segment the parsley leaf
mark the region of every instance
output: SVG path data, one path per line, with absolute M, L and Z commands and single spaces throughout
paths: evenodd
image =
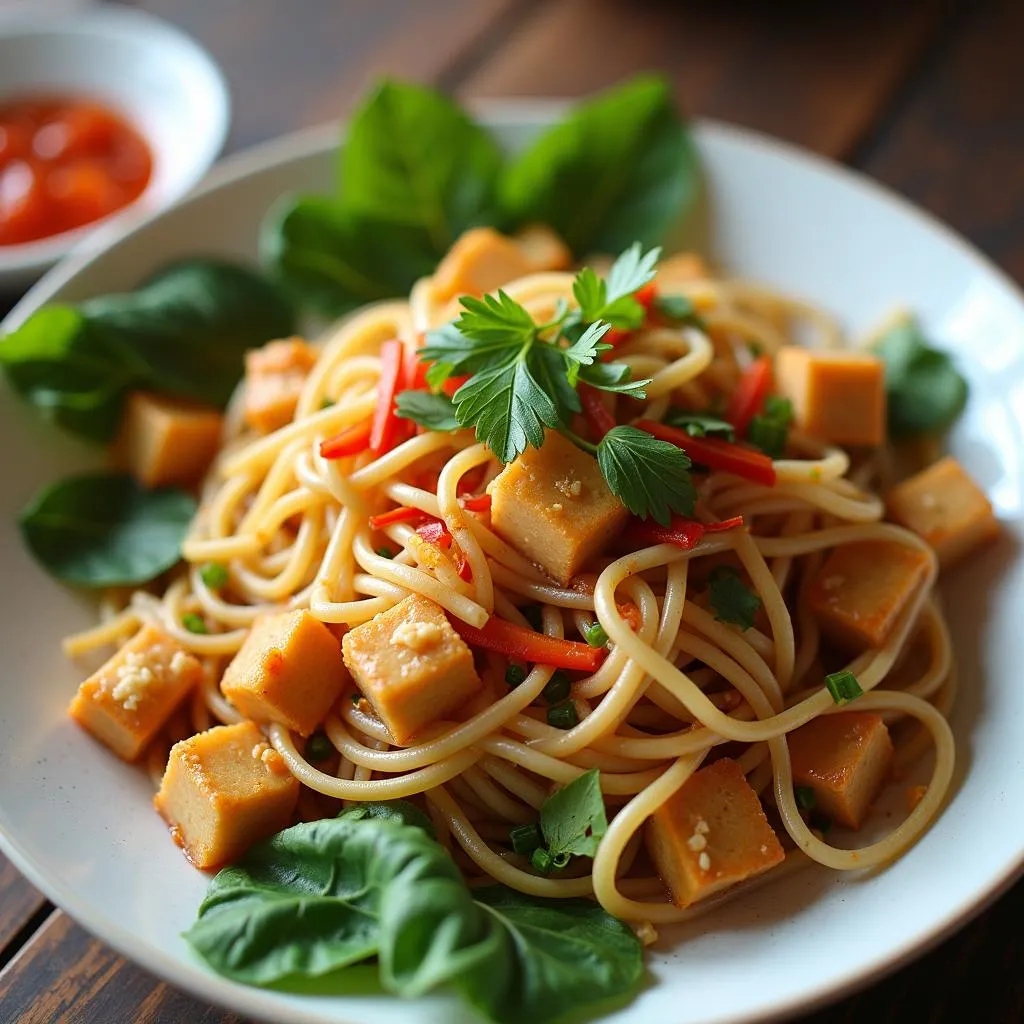
M 396 396 L 396 415 L 413 421 L 431 430 L 442 432 L 456 431 L 460 427 L 452 400 L 446 395 L 415 391 L 403 391 Z
M 486 294 L 480 298 L 468 295 L 464 296 L 459 300 L 464 309 L 454 326 L 464 335 L 472 337 L 475 341 L 493 346 L 523 345 L 536 337 L 536 325 L 529 313 L 525 308 L 499 289 L 497 295 Z
M 602 279 L 589 267 L 582 268 L 574 281 L 573 293 L 580 308 L 579 316 L 584 324 L 602 320 L 619 329 L 635 329 L 643 324 L 645 309 L 634 297 L 635 292 L 653 279 L 661 250 L 655 247 L 644 254 L 640 243 L 636 242 L 620 255 L 613 265 L 606 279 Z
M 596 362 L 580 369 L 578 379 L 600 390 L 626 395 L 628 397 L 643 400 L 646 396 L 645 386 L 651 382 L 650 378 L 633 380 L 630 367 L 621 363 Z
M 876 351 L 886 364 L 885 381 L 887 394 L 888 424 L 890 436 L 897 438 L 926 434 L 938 434 L 948 429 L 961 413 L 967 401 L 968 386 L 949 355 L 928 345 L 915 319 L 908 317 L 890 328 L 877 342 Z
M 601 792 L 599 771 L 595 768 L 588 771 L 554 793 L 542 805 L 540 813 L 540 825 L 548 851 L 555 867 L 564 867 L 571 855 L 594 856 L 608 826 L 604 800 Z
M 552 350 L 559 352 L 568 365 L 567 377 L 570 384 L 575 386 L 581 367 L 593 365 L 596 361 L 598 354 L 609 347 L 601 344 L 601 340 L 610 328 L 608 323 L 599 321 L 589 325 L 582 335 L 566 349 L 555 348 Z
M 681 449 L 630 426 L 616 426 L 605 435 L 598 446 L 598 464 L 610 489 L 632 513 L 643 518 L 650 516 L 663 525 L 669 526 L 672 511 L 688 516 L 693 514 L 697 494 L 689 473 L 691 461 Z
M 735 431 L 732 424 L 720 418 L 706 414 L 694 413 L 676 408 L 670 408 L 663 420 L 665 424 L 685 430 L 691 437 L 718 436 L 731 443 L 735 441 Z
M 744 584 L 738 572 L 730 566 L 720 566 L 711 573 L 709 584 L 709 598 L 716 620 L 738 625 L 745 631 L 754 625 L 756 615 L 761 606 L 761 600 L 753 591 Z

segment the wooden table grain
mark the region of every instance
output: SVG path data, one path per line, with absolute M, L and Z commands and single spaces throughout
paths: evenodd
M 464 0 L 174 0 L 138 0 L 133 4 L 174 22 L 204 42 L 225 71 L 235 98 L 231 150 L 301 127 L 344 115 L 367 82 L 384 74 L 432 82 L 469 99 L 514 95 L 580 95 L 644 69 L 669 76 L 685 109 L 694 116 L 713 116 L 772 133 L 863 170 L 948 221 L 1024 284 L 1024 5 L 1017 0 L 848 0 L 825 4 L 812 0 Z M 122 959 L 52 906 L 0 857 L 0 1024 L 152 1022 L 171 1024 L 240 1024 L 240 1017 L 197 1002 Z M 1004 1024 L 1024 1020 L 1024 881 L 937 948 L 874 986 L 803 1018 L 804 1024 L 852 1024 L 859 1021 Z

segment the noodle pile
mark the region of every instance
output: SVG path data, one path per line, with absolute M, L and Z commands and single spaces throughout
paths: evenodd
M 918 536 L 882 521 L 883 505 L 871 489 L 885 483 L 885 452 L 852 468 L 848 454 L 791 431 L 789 449 L 800 457 L 775 460 L 778 483 L 769 488 L 720 472 L 698 477 L 697 518 L 710 523 L 742 514 L 747 528 L 709 534 L 690 552 L 665 543 L 601 559 L 568 590 L 556 585 L 459 502 L 459 482 L 482 466 L 487 480 L 501 467 L 471 431 L 419 434 L 378 459 L 368 454 L 330 461 L 319 456 L 319 442 L 370 416 L 375 405 L 381 343 L 396 336 L 412 347 L 420 333 L 454 318 L 455 306 L 435 301 L 427 279 L 404 301 L 368 306 L 327 336 L 291 423 L 264 437 L 244 433 L 238 399 L 229 413 L 226 443 L 207 480 L 197 518 L 183 548 L 187 568 L 160 597 L 140 591 L 100 626 L 67 642 L 72 655 L 123 640 L 143 623 L 153 622 L 202 660 L 206 679 L 151 756 L 158 779 L 171 742 L 216 724 L 240 720 L 217 684 L 257 615 L 306 607 L 324 623 L 356 627 L 414 592 L 480 628 L 492 613 L 524 626 L 523 605 L 540 604 L 545 633 L 578 640 L 596 619 L 612 641 L 611 651 L 599 670 L 571 686 L 580 723 L 564 731 L 550 726 L 536 702 L 554 670 L 537 664 L 520 686 L 507 687 L 503 656 L 477 652 L 486 699 L 474 703 L 464 721 L 439 723 L 412 746 L 398 748 L 366 704 L 344 696 L 322 726 L 337 753 L 329 773 L 304 760 L 301 741 L 280 724 L 269 726 L 269 739 L 304 788 L 299 813 L 310 818 L 335 813 L 338 801 L 367 801 L 424 795 L 438 834 L 472 880 L 484 875 L 526 893 L 554 898 L 593 894 L 609 913 L 636 922 L 671 923 L 708 908 L 676 908 L 640 850 L 643 821 L 684 783 L 714 747 L 727 742 L 753 786 L 793 840 L 788 865 L 815 861 L 836 869 L 868 868 L 890 860 L 909 847 L 940 809 L 954 766 L 953 738 L 946 719 L 955 691 L 949 635 L 933 590 L 937 563 Z M 931 573 L 882 647 L 864 652 L 848 665 L 865 692 L 856 706 L 910 727 L 895 730 L 897 769 L 920 757 L 929 741 L 935 752 L 931 781 L 916 808 L 884 838 L 856 851 L 830 845 L 804 821 L 795 801 L 786 734 L 816 717 L 839 710 L 822 683 L 819 630 L 806 602 L 806 587 L 830 550 L 848 543 L 884 539 L 927 551 Z M 735 347 L 754 344 L 768 353 L 812 334 L 816 345 L 836 347 L 843 342 L 832 320 L 814 309 L 741 282 L 699 276 L 674 285 L 698 307 L 708 329 L 652 327 L 635 332 L 616 352 L 637 378 L 650 377 L 643 417 L 659 420 L 672 400 L 698 410 L 729 394 L 741 374 Z M 509 826 L 531 822 L 551 790 L 597 766 L 611 821 L 596 856 L 554 876 L 540 875 L 508 847 Z M 763 605 L 768 629 L 736 629 L 690 598 L 713 555 L 738 557 Z M 470 583 L 406 524 L 384 530 L 396 557 L 383 557 L 368 520 L 397 503 L 442 518 L 472 570 Z M 561 300 L 572 301 L 572 274 L 544 272 L 509 283 L 504 290 L 543 323 Z M 205 585 L 199 568 L 211 560 L 229 567 L 230 585 L 216 592 Z M 190 612 L 210 623 L 210 634 L 195 634 L 181 624 Z M 636 606 L 639 623 L 623 618 L 625 604 Z

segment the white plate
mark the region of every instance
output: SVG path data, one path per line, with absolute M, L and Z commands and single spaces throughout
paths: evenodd
M 953 795 L 939 822 L 908 855 L 884 872 L 864 879 L 809 869 L 666 938 L 648 957 L 650 982 L 634 1001 L 608 1018 L 622 1024 L 669 1020 L 677 1024 L 762 1020 L 828 999 L 902 962 L 961 923 L 1017 876 L 1024 849 L 1024 688 L 1021 684 L 1024 565 L 1020 556 L 1024 502 L 1024 302 L 1006 278 L 945 229 L 858 177 L 785 146 L 723 126 L 702 125 L 697 136 L 709 182 L 707 227 L 715 256 L 736 271 L 810 298 L 839 313 L 852 328 L 867 328 L 898 303 L 918 309 L 931 338 L 956 350 L 972 385 L 972 399 L 951 444 L 989 493 L 1005 526 L 1004 538 L 958 571 L 945 588 L 962 678 L 962 697 L 955 715 L 959 760 Z M 0 712 L 0 830 L 5 851 L 54 901 L 96 934 L 150 970 L 201 997 L 277 1021 L 446 1024 L 469 1016 L 444 996 L 409 1005 L 357 988 L 348 997 L 316 998 L 265 992 L 221 980 L 191 958 L 179 934 L 192 920 L 206 880 L 187 865 L 151 808 L 149 780 L 118 762 L 68 722 L 64 710 L 78 680 L 58 649 L 61 635 L 91 622 L 89 606 L 45 578 L 23 551 L 12 520 L 37 487 L 95 456 L 39 423 L 19 401 L 1 395 L 0 435 L 7 439 L 0 511 L 0 576 L 4 580 L 0 643 L 3 659 Z M 111 245 L 102 255 L 58 267 L 11 313 L 11 326 L 44 301 L 76 298 L 128 287 L 169 258 L 205 251 L 253 258 L 261 214 L 283 190 L 327 188 L 333 174 L 335 130 L 319 130 L 272 144 L 231 160 L 202 192 Z M 487 117 L 502 140 L 513 146 L 555 116 L 553 105 L 493 108 Z

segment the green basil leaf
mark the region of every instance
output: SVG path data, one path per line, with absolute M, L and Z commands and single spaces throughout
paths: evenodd
M 340 316 L 372 301 L 407 295 L 415 281 L 433 270 L 436 260 L 424 230 L 353 213 L 330 197 L 306 196 L 284 196 L 265 216 L 260 235 L 261 258 L 296 298 L 311 309 L 328 316 Z
M 396 416 L 409 419 L 431 430 L 446 432 L 458 430 L 460 426 L 452 400 L 447 395 L 413 391 L 403 391 L 396 397 Z
M 598 769 L 591 769 L 554 793 L 541 805 L 540 824 L 548 851 L 554 857 L 565 854 L 593 857 L 608 825 L 604 800 L 600 787 L 600 774 Z
M 129 475 L 97 474 L 70 478 L 49 487 L 36 496 L 20 517 L 19 523 L 24 540 L 37 561 L 56 578 L 68 584 L 96 588 L 143 584 L 172 567 L 180 558 L 181 544 L 197 507 L 192 496 L 173 489 L 144 490 Z
M 371 215 L 374 219 L 422 229 L 429 237 L 434 255 L 440 258 L 463 231 L 475 225 L 498 223 L 495 187 L 503 160 L 494 140 L 450 99 L 424 86 L 385 80 L 351 120 L 341 162 L 342 194 L 347 209 Z
M 669 86 L 659 78 L 643 76 L 605 92 L 576 108 L 564 121 L 548 130 L 509 166 L 502 183 L 501 197 L 509 218 L 515 223 L 538 222 L 552 225 L 578 257 L 593 251 L 620 252 L 638 240 L 647 247 L 660 241 L 674 221 L 687 212 L 697 195 L 698 161 L 684 123 L 674 109 Z

